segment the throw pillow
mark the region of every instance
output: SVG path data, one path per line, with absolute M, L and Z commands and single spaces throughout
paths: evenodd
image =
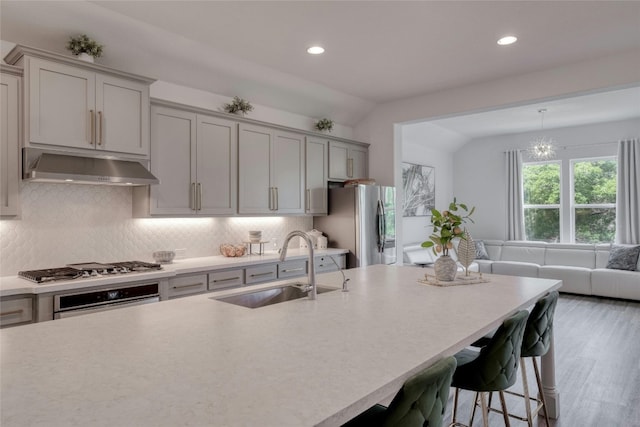
M 480 259 L 489 260 L 490 258 L 486 249 L 484 242 L 481 240 L 477 241 L 475 241 L 476 257 L 476 259 Z
M 611 269 L 625 270 L 636 271 L 638 259 L 640 255 L 640 246 L 632 246 L 612 245 L 610 250 L 608 262 L 606 268 Z

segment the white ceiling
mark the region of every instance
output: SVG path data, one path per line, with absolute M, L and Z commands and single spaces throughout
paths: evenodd
M 331 117 L 338 123 L 354 126 L 378 104 L 450 88 L 551 68 L 640 48 L 640 2 L 614 1 L 585 2 L 579 1 L 297 1 L 280 2 L 272 1 L 25 1 L 1 0 L 0 5 L 0 39 L 65 53 L 64 46 L 69 36 L 85 32 L 106 46 L 102 64 L 227 96 L 239 95 L 256 103 L 313 117 Z M 570 116 L 582 115 L 586 120 L 616 119 L 637 110 L 638 90 L 630 94 L 592 95 L 571 101 L 548 103 L 548 121 L 571 122 Z M 501 124 L 515 131 L 539 122 L 535 106 L 493 112 L 490 116 L 475 116 L 441 123 L 465 135 L 479 135 Z M 495 42 L 502 34 L 515 33 L 520 39 L 515 45 L 500 48 Z M 310 56 L 304 50 L 317 42 L 327 49 L 323 56 Z M 602 104 L 617 106 L 605 111 Z

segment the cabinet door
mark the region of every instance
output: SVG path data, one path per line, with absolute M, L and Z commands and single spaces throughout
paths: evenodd
M 206 273 L 201 275 L 197 275 L 179 276 L 169 279 L 168 293 L 168 297 L 172 298 L 200 293 L 207 291 L 208 282 Z
M 28 111 L 25 118 L 28 122 L 29 138 L 30 143 L 62 146 L 87 149 L 93 149 L 95 144 L 94 136 L 95 114 L 95 73 L 72 67 L 43 60 L 30 58 L 27 77 L 28 78 L 29 100 Z
M 354 146 L 349 149 L 348 166 L 348 174 L 350 179 L 368 178 L 368 149 L 363 147 L 358 146 Z
M 20 77 L 0 73 L 0 215 L 18 215 L 19 175 L 19 166 L 20 159 L 19 152 L 19 91 Z
M 274 213 L 274 191 L 270 181 L 270 164 L 271 148 L 273 140 L 273 132 L 268 128 L 240 123 L 239 130 L 239 180 L 238 193 L 239 206 L 238 210 L 240 214 L 267 214 Z
M 148 156 L 149 152 L 149 85 L 105 75 L 97 74 L 96 79 L 96 148 L 101 150 Z
M 344 143 L 333 141 L 329 141 L 329 178 L 331 179 L 344 180 L 349 179 L 347 168 L 348 150 L 348 146 Z
M 280 214 L 304 213 L 304 141 L 305 139 L 303 135 L 283 132 L 275 132 L 274 141 L 272 148 L 271 165 L 272 187 L 275 187 L 275 211 Z
M 236 210 L 237 200 L 237 123 L 232 121 L 208 116 L 198 115 L 197 124 L 196 168 L 197 173 L 198 209 L 199 214 L 234 214 Z
M 196 124 L 196 114 L 164 107 L 154 106 L 151 109 L 151 131 L 153 143 L 151 149 L 151 172 L 160 179 L 160 184 L 150 186 L 151 201 L 150 214 L 194 214 L 195 194 L 196 173 L 191 167 L 195 162 Z
M 311 214 L 327 214 L 328 210 L 327 205 L 328 144 L 327 141 L 307 137 L 306 144 L 306 207 L 305 212 Z

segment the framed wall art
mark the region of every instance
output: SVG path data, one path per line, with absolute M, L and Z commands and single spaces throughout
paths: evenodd
M 426 216 L 431 216 L 431 209 L 435 208 L 435 168 L 428 166 L 403 162 L 402 165 L 403 189 L 404 193 L 403 208 L 403 217 Z

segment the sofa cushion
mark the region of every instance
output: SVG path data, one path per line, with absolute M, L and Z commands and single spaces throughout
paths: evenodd
M 576 244 L 572 245 L 564 244 L 548 244 L 546 249 L 544 265 L 575 266 L 573 267 L 595 268 L 595 246 L 591 244 Z
M 640 272 L 636 271 L 631 271 L 607 269 L 594 269 L 591 273 L 592 290 L 594 295 L 627 299 L 640 300 Z
M 545 252 L 547 244 L 544 242 L 509 241 L 508 241 L 503 244 L 500 261 L 511 261 L 532 263 L 544 266 Z
M 476 257 L 477 260 L 489 260 L 490 258 L 487 251 L 485 247 L 484 241 L 480 240 L 478 241 L 474 241 L 475 245 Z
M 490 240 L 484 239 L 483 241 L 488 254 L 490 259 L 495 261 L 496 260 L 500 260 L 504 241 L 500 240 Z
M 491 264 L 492 273 L 497 274 L 518 276 L 529 277 L 538 277 L 539 265 L 534 263 L 513 261 L 496 261 Z
M 596 244 L 596 264 L 595 268 L 605 268 L 608 262 L 609 256 L 609 252 L 612 244 Z
M 562 280 L 563 283 L 559 291 L 573 293 L 588 295 L 592 295 L 591 278 L 591 273 L 592 269 L 588 268 L 571 266 L 562 266 L 547 265 L 539 267 L 539 277 L 542 278 Z
M 418 243 L 404 246 L 403 251 L 403 263 L 407 264 L 411 264 L 422 265 L 431 264 L 435 261 L 435 257 L 431 248 L 424 248 Z
M 636 271 L 640 252 L 640 245 L 636 246 L 630 245 L 612 245 L 611 249 L 610 249 L 608 262 L 606 266 L 607 269 L 625 270 L 632 271 Z
M 475 260 L 474 263 L 478 265 L 479 269 L 480 272 L 485 273 L 491 273 L 492 271 L 492 265 L 494 261 L 490 260 Z

